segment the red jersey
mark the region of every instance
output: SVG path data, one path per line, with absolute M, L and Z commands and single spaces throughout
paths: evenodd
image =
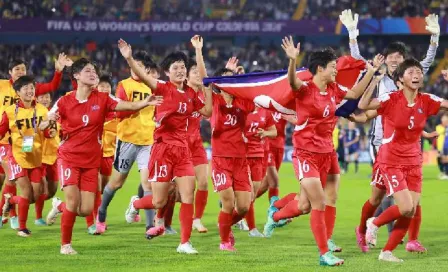
M 275 125 L 271 113 L 265 109 L 261 108 L 257 108 L 252 112 L 247 115 L 245 124 L 244 133 L 247 143 L 246 142 L 247 150 L 247 157 L 264 157 L 265 149 L 268 148 L 267 141 L 257 136 L 257 132 L 259 128 L 266 130 L 271 127 Z
M 228 105 L 222 96 L 213 93 L 213 111 L 211 121 L 212 135 L 211 139 L 212 151 L 212 156 L 237 158 L 246 157 L 246 146 L 243 139 L 243 132 L 246 118 L 248 113 L 254 111 L 255 107 L 254 102 L 247 100 L 238 98 L 234 98 L 231 105 Z
M 320 93 L 319 89 L 311 80 L 303 84 L 300 89 L 294 92 L 296 105 L 297 123 L 294 130 L 293 139 L 293 143 L 294 147 L 308 151 L 318 153 L 329 153 L 334 151 L 333 141 L 332 139 L 333 131 L 337 121 L 335 117 L 335 113 L 337 106 L 344 98 L 347 92 L 346 88 L 335 83 L 327 84 L 326 93 Z
M 277 112 L 271 112 L 271 115 L 274 121 L 276 128 L 277 132 L 277 136 L 274 138 L 269 138 L 268 141 L 270 147 L 279 148 L 279 149 L 283 149 L 285 145 L 285 129 L 287 122 L 287 121 L 281 118 L 281 113 Z
M 423 131 L 428 117 L 437 114 L 440 108 L 441 102 L 444 100 L 432 94 L 418 93 L 414 105 L 408 105 L 408 102 L 402 90 L 390 93 L 385 93 L 378 98 L 381 107 L 377 110 L 379 115 L 382 115 L 383 125 L 383 139 L 380 148 L 377 160 L 378 162 L 391 165 L 422 165 L 421 143 L 420 142 L 422 130 Z
M 193 136 L 200 136 L 200 125 L 202 118 L 202 114 L 197 111 L 195 111 L 189 116 L 188 121 L 188 133 L 189 137 Z M 199 100 L 204 103 L 205 99 L 205 97 L 202 91 L 200 90 L 197 92 Z
M 62 133 L 61 142 L 58 151 L 58 157 L 68 162 L 74 167 L 87 168 L 96 168 L 100 166 L 102 155 L 102 136 L 104 123 L 108 112 L 114 111 L 118 101 L 108 94 L 93 90 L 87 100 L 79 101 L 76 98 L 76 90 L 60 98 L 53 107 L 51 112 L 59 112 Z
M 156 107 L 155 117 L 156 121 L 156 128 L 154 134 L 155 141 L 160 141 L 172 145 L 183 147 L 188 147 L 187 137 L 188 121 L 193 112 L 198 111 L 204 107 L 204 103 L 199 98 L 197 93 L 193 89 L 186 85 L 184 85 L 184 90 L 178 90 L 173 83 L 160 81 L 157 84 L 157 88 L 153 92 L 154 94 L 163 96 L 164 100 L 161 106 Z

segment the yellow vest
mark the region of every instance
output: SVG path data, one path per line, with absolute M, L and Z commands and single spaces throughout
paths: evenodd
M 53 138 L 44 138 L 42 150 L 42 163 L 50 165 L 52 165 L 56 162 L 57 158 L 57 152 L 60 142 L 59 131 L 60 133 L 60 125 L 59 123 L 55 123 L 49 128 L 53 129 L 57 129 L 57 133 L 55 137 Z
M 336 126 L 333 132 L 332 138 L 334 146 L 335 151 L 336 150 L 338 149 L 339 139 L 339 128 Z
M 34 115 L 34 108 L 28 108 L 18 107 L 17 117 L 15 113 L 16 109 L 16 105 L 9 106 L 5 109 L 9 122 L 9 127 L 11 134 L 13 156 L 18 164 L 25 169 L 30 169 L 40 167 L 42 163 L 42 144 L 45 138 L 43 131 L 40 131 L 38 127 L 41 121 L 47 119 L 48 109 L 44 106 L 38 103 L 35 106 L 37 123 L 36 121 L 37 133 L 35 133 L 32 120 Z M 23 152 L 22 149 L 23 136 L 34 136 L 32 152 Z
M 4 114 L 3 113 L 7 107 L 13 105 L 17 102 L 19 98 L 17 94 L 13 88 L 10 80 L 0 80 L 0 114 Z M 4 138 L 0 140 L 0 144 L 9 144 L 8 140 L 10 136 L 8 132 L 7 134 L 5 134 Z
M 445 139 L 445 130 L 446 130 L 444 126 L 440 124 L 436 126 L 436 131 L 439 135 L 437 139 L 437 150 L 441 152 L 443 151 Z
M 151 106 L 143 109 L 123 119 L 118 123 L 117 130 L 117 137 L 122 141 L 139 145 L 152 145 L 154 141 L 153 135 L 155 127 L 155 123 L 153 119 L 155 107 Z M 123 80 L 119 83 L 117 89 L 121 85 L 125 91 L 128 101 L 139 101 L 152 94 L 151 89 L 143 83 L 130 78 Z
M 117 131 L 118 119 L 115 118 L 104 123 L 104 126 L 102 139 L 103 153 L 103 157 L 110 157 L 114 156 L 115 152 L 116 141 Z

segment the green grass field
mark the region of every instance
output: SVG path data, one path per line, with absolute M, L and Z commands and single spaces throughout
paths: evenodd
M 420 240 L 428 249 L 428 254 L 418 255 L 407 253 L 401 245 L 396 251 L 396 255 L 406 261 L 402 264 L 380 263 L 377 259 L 380 249 L 375 249 L 367 254 L 361 254 L 356 245 L 354 228 L 358 224 L 360 209 L 370 192 L 370 188 L 367 177 L 371 166 L 362 165 L 360 173 L 343 175 L 341 185 L 334 239 L 344 250 L 337 255 L 345 259 L 345 266 L 337 268 L 318 267 L 318 253 L 309 226 L 309 216 L 303 216 L 284 228 L 276 230 L 271 239 L 247 237 L 249 233 L 235 230 L 237 254 L 218 251 L 219 237 L 216 226 L 218 210 L 218 196 L 211 192 L 203 221 L 209 229 L 209 233 L 203 234 L 193 233 L 191 241 L 200 254 L 196 256 L 178 255 L 176 251 L 180 236 L 164 236 L 148 242 L 144 237 L 144 223 L 126 224 L 124 220 L 124 212 L 132 195 L 136 193 L 138 183 L 137 172 L 133 172 L 122 190 L 117 193 L 109 208 L 109 229 L 104 236 L 89 236 L 86 232 L 85 219 L 78 217 L 74 233 L 73 247 L 81 254 L 74 256 L 63 256 L 59 254 L 60 238 L 59 219 L 56 225 L 49 227 L 34 227 L 34 205 L 30 209 L 29 227 L 34 233 L 29 239 L 20 238 L 7 225 L 0 229 L 0 254 L 1 258 L 0 271 L 175 271 L 327 271 L 331 269 L 350 271 L 448 271 L 448 219 L 446 211 L 442 208 L 447 204 L 448 182 L 437 180 L 437 167 L 425 167 L 424 191 L 422 200 L 423 220 Z M 280 172 L 280 195 L 298 190 L 298 184 L 294 177 L 292 164 L 284 164 Z M 256 213 L 258 229 L 262 230 L 268 205 L 267 195 L 256 202 Z M 384 245 L 386 238 L 386 228 L 380 231 L 378 246 Z M 178 215 L 176 208 L 173 228 L 179 231 Z M 51 202 L 47 202 L 44 211 L 48 211 Z

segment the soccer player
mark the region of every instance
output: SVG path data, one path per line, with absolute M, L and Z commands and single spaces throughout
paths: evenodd
M 350 162 L 354 162 L 355 166 L 355 173 L 359 172 L 358 171 L 358 164 L 359 150 L 360 132 L 358 128 L 356 128 L 356 124 L 353 122 L 349 121 L 348 123 L 348 127 L 345 132 L 344 143 L 345 152 L 346 160 L 345 158 L 346 163 L 346 167 L 345 171 L 348 172 L 348 167 L 350 163 Z
M 440 172 L 439 177 L 439 179 L 443 180 L 447 180 L 448 178 L 448 114 L 443 114 L 441 118 L 440 124 L 436 126 L 436 130 L 439 135 L 437 141 L 438 159 L 437 157 Z
M 118 113 L 120 120 L 117 126 L 117 142 L 115 154 L 113 174 L 111 179 L 104 189 L 102 202 L 99 209 L 96 227 L 98 233 L 103 233 L 106 229 L 105 220 L 106 222 L 107 209 L 117 190 L 123 186 L 133 165 L 136 161 L 140 175 L 140 179 L 145 196 L 152 194 L 150 184 L 147 182 L 148 178 L 148 168 L 149 156 L 154 139 L 153 134 L 155 128 L 155 124 L 153 120 L 154 114 L 154 107 L 148 107 L 140 111 L 125 113 Z M 140 101 L 151 95 L 153 92 L 131 69 L 131 76 L 128 78 L 119 82 L 116 91 L 116 97 L 125 101 Z M 145 70 L 146 75 L 152 76 L 157 73 L 157 66 L 152 60 L 147 52 L 141 51 L 134 54 L 134 58 L 137 64 Z M 146 210 L 146 228 L 147 230 L 153 226 L 154 216 L 154 210 Z
M 12 86 L 17 79 L 27 74 L 26 64 L 23 60 L 15 59 L 9 63 L 8 71 L 11 79 L 6 80 L 0 80 L 0 113 L 2 113 L 7 106 L 12 105 L 19 99 L 17 94 Z M 55 72 L 52 81 L 47 83 L 36 83 L 35 88 L 36 95 L 54 91 L 58 89 L 62 79 L 62 72 L 65 66 L 71 66 L 72 62 L 64 53 L 60 53 L 55 62 Z M 8 169 L 7 159 L 7 155 L 10 151 L 9 138 L 9 133 L 4 138 L 0 140 L 0 155 L 1 165 L 3 170 L 0 169 L 0 173 L 6 169 Z M 7 173 L 5 175 L 6 184 L 1 197 L 0 208 L 5 202 L 4 194 L 10 193 L 8 194 L 16 195 L 17 190 L 15 184 L 8 180 Z M 10 208 L 10 216 L 9 220 L 12 229 L 19 229 L 19 224 L 14 205 Z M 3 218 L 0 222 L 0 227 L 8 220 Z
M 398 90 L 393 78 L 393 72 L 397 69 L 398 65 L 404 61 L 408 54 L 405 45 L 400 42 L 393 42 L 387 46 L 383 53 L 387 70 L 386 76 L 378 83 L 375 92 L 375 97 L 381 96 L 382 94 Z M 425 18 L 426 24 L 426 28 L 431 34 L 430 44 L 425 58 L 421 62 L 424 75 L 428 71 L 435 58 L 437 48 L 440 34 L 440 28 L 437 15 L 431 14 Z M 360 54 L 356 38 L 360 34 L 357 28 L 358 20 L 358 14 L 352 15 L 351 10 L 345 10 L 340 14 L 340 19 L 349 32 L 351 56 L 357 59 L 365 60 Z M 376 159 L 377 153 L 382 142 L 383 134 L 381 116 L 379 116 L 373 120 L 371 125 L 370 142 L 369 148 L 373 164 Z M 379 206 L 374 203 L 368 203 L 366 202 L 363 207 L 363 213 L 361 221 L 365 221 L 365 218 L 370 218 Z M 393 197 L 385 197 L 382 202 L 379 211 L 384 210 L 393 204 Z M 356 235 L 358 242 L 362 241 L 362 237 L 365 231 L 364 223 L 361 223 L 361 227 Z M 392 223 L 388 225 L 389 235 L 393 225 Z M 368 249 L 363 245 L 364 250 Z M 381 197 L 378 191 L 378 197 Z
M 105 93 L 99 92 L 92 87 L 97 84 L 97 74 L 95 65 L 85 58 L 81 58 L 72 64 L 72 77 L 76 80 L 77 89 L 59 99 L 50 111 L 51 115 L 59 114 L 62 131 L 62 142 L 58 150 L 58 167 L 61 184 L 67 203 L 54 199 L 52 208 L 47 217 L 47 224 L 53 224 L 58 214 L 62 211 L 61 234 L 61 254 L 68 255 L 77 254 L 71 244 L 73 227 L 77 216 L 87 216 L 92 213 L 98 185 L 98 178 L 102 155 L 101 144 L 101 138 L 104 124 L 108 111 L 136 111 L 151 106 L 160 105 L 162 98 L 151 95 L 139 101 L 133 102 L 117 100 Z
M 211 113 L 211 93 L 206 94 L 205 105 L 199 98 L 197 93 L 185 83 L 187 76 L 188 59 L 183 52 L 175 52 L 170 54 L 162 61 L 161 68 L 170 80 L 166 82 L 158 81 L 145 73 L 132 57 L 131 47 L 124 41 L 120 39 L 119 48 L 121 53 L 137 76 L 157 95 L 163 95 L 165 99 L 164 103 L 156 109 L 156 118 L 157 127 L 154 134 L 155 143 L 151 152 L 150 161 L 148 165 L 153 194 L 140 199 L 136 196 L 132 197 L 126 215 L 126 222 L 133 222 L 138 209 L 148 209 L 161 208 L 166 205 L 171 181 L 175 182 L 181 196 L 181 205 L 179 214 L 181 227 L 181 242 L 177 249 L 177 253 L 197 254 L 190 241 L 192 229 L 194 209 L 193 205 L 195 184 L 194 169 L 188 144 L 187 133 L 188 119 L 194 111 L 198 111 L 203 115 L 209 117 Z M 160 235 L 164 228 L 160 226 Z
M 34 78 L 27 76 L 22 76 L 13 83 L 13 87 L 20 99 L 15 103 L 17 104 L 6 107 L 2 115 L 2 120 L 0 124 L 0 135 L 2 139 L 9 130 L 11 137 L 11 149 L 8 160 L 9 171 L 8 176 L 10 180 L 18 184 L 21 192 L 20 196 L 14 196 L 10 193 L 4 194 L 5 202 L 2 208 L 2 217 L 7 218 L 12 204 L 18 204 L 19 227 L 17 235 L 23 237 L 30 237 L 31 231 L 27 228 L 26 223 L 28 216 L 29 205 L 39 198 L 41 191 L 42 170 L 41 166 L 42 160 L 42 144 L 45 137 L 55 136 L 55 130 L 50 134 L 50 130 L 41 126 L 42 121 L 47 117 L 48 109 L 44 106 L 35 102 L 35 85 Z
M 279 211 L 273 202 L 269 210 L 268 221 L 265 227 L 265 232 L 269 237 L 275 227 L 285 223 L 284 219 L 294 217 L 311 212 L 310 223 L 320 254 L 320 264 L 332 266 L 342 265 L 345 261 L 333 255 L 328 246 L 328 237 L 331 237 L 335 216 L 331 218 L 331 222 L 327 222 L 326 211 L 329 207 L 328 203 L 336 200 L 323 191 L 331 175 L 332 185 L 336 184 L 339 177 L 339 167 L 332 140 L 332 133 L 337 121 L 335 114 L 337 104 L 344 99 L 356 99 L 361 96 L 367 85 L 380 65 L 375 62 L 375 67 L 366 64 L 368 70 L 363 78 L 352 90 L 348 90 L 335 83 L 336 69 L 336 56 L 331 49 L 314 52 L 310 55 L 308 67 L 313 76 L 312 81 L 302 82 L 296 75 L 296 59 L 300 52 L 299 45 L 295 46 L 292 37 L 285 37 L 282 46 L 289 59 L 288 78 L 296 99 L 297 123 L 295 129 L 293 141 L 294 145 L 293 163 L 296 175 L 300 182 L 301 191 L 298 200 L 291 201 Z M 329 228 L 327 233 L 327 224 Z
M 375 172 L 377 177 L 375 186 L 383 192 L 393 196 L 397 204 L 387 208 L 379 217 L 367 219 L 366 242 L 376 244 L 376 240 L 378 228 L 390 222 L 397 220 L 386 244 L 379 256 L 379 260 L 394 262 L 400 262 L 404 261 L 394 256 L 392 252 L 402 240 L 409 228 L 409 240 L 405 250 L 421 252 L 421 246 L 417 239 L 421 221 L 419 202 L 420 198 L 422 182 L 422 157 L 420 145 L 420 140 L 427 118 L 438 113 L 440 109 L 448 109 L 448 102 L 434 95 L 421 93 L 419 91 L 423 84 L 423 67 L 416 59 L 407 59 L 397 67 L 396 76 L 402 84 L 403 88 L 397 92 L 387 93 L 370 101 L 373 92 L 368 90 L 359 103 L 359 108 L 367 110 L 377 110 L 377 114 L 382 116 L 384 127 L 384 139 L 379 151 Z

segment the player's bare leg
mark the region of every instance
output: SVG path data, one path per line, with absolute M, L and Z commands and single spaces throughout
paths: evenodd
M 411 193 L 413 200 L 414 204 L 415 212 L 410 224 L 408 231 L 408 242 L 406 245 L 406 251 L 410 252 L 423 253 L 427 252 L 427 250 L 418 240 L 419 233 L 421 224 L 421 213 L 420 198 L 420 194 L 411 191 L 410 194 Z
M 195 213 L 193 223 L 193 229 L 197 229 L 199 233 L 205 233 L 208 231 L 206 227 L 204 227 L 201 221 L 207 203 L 208 195 L 208 164 L 201 164 L 203 165 L 198 165 L 194 167 L 196 179 L 197 179 L 197 188 L 195 198 Z
M 333 240 L 332 237 L 336 219 L 336 202 L 338 197 L 338 193 L 340 180 L 340 174 L 328 174 L 327 179 L 326 186 L 324 190 L 325 192 L 326 203 L 325 212 L 325 220 L 327 231 L 328 246 L 331 252 L 341 252 L 342 248 L 336 245 Z

